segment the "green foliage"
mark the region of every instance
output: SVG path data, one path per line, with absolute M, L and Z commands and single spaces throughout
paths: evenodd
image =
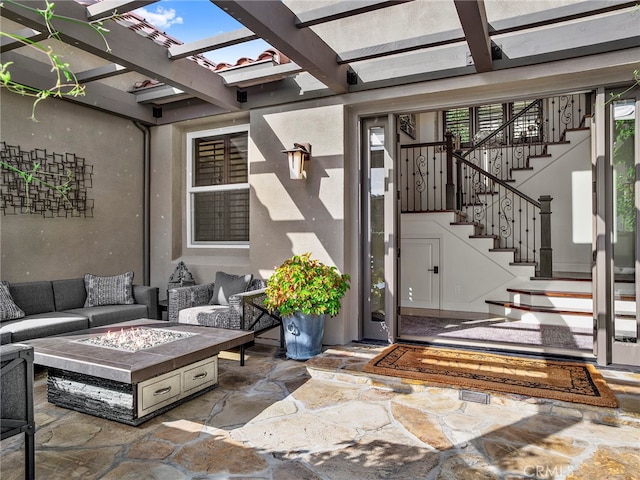
M 311 259 L 311 253 L 293 256 L 276 269 L 274 273 L 267 282 L 265 306 L 271 311 L 278 310 L 281 316 L 287 316 L 299 312 L 310 315 L 316 315 L 327 314 L 331 316 L 336 316 L 341 306 L 341 300 L 350 286 L 350 276 L 346 274 L 340 274 L 335 266 L 328 266 L 315 259 Z
M 62 61 L 60 57 L 53 52 L 51 48 L 40 43 L 18 35 L 0 31 L 0 37 L 6 37 L 17 41 L 45 55 L 50 63 L 55 83 L 48 88 L 34 88 L 17 82 L 12 79 L 10 68 L 13 62 L 0 63 L 0 87 L 5 88 L 9 91 L 24 96 L 34 97 L 31 119 L 37 121 L 35 114 L 36 108 L 41 101 L 51 97 L 76 97 L 85 95 L 85 87 L 79 83 L 69 64 Z M 104 35 L 108 30 L 104 27 L 103 20 L 91 22 L 81 22 L 72 18 L 57 15 L 53 12 L 55 4 L 45 0 L 45 9 L 34 8 L 11 0 L 4 0 L 4 3 L 9 3 L 39 14 L 44 19 L 50 38 L 60 39 L 59 33 L 54 27 L 52 23 L 54 19 L 87 26 L 93 30 L 103 39 L 107 51 L 111 51 Z M 0 2 L 0 9 L 4 4 Z

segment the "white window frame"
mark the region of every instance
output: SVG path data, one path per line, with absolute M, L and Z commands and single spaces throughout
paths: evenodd
M 187 167 L 186 190 L 187 248 L 206 248 L 210 249 L 223 248 L 229 248 L 246 249 L 250 248 L 250 241 L 204 242 L 195 242 L 193 238 L 193 225 L 194 221 L 193 198 L 193 194 L 205 192 L 216 192 L 234 190 L 250 190 L 250 183 L 232 184 L 197 187 L 193 187 L 194 147 L 194 140 L 201 137 L 218 136 L 239 133 L 246 133 L 249 141 L 249 124 L 244 124 L 187 133 L 186 138 L 186 153 Z M 249 176 L 249 153 L 247 151 L 247 171 Z

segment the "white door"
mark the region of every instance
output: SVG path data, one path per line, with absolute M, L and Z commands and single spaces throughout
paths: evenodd
M 440 284 L 439 239 L 427 238 L 402 238 L 400 251 L 401 275 L 400 285 L 401 289 L 401 307 L 436 309 L 440 309 Z

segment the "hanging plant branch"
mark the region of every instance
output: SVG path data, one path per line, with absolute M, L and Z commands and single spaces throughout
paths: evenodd
M 41 53 L 47 57 L 54 75 L 55 82 L 51 87 L 42 89 L 27 86 L 12 79 L 10 68 L 13 62 L 0 63 L 0 86 L 14 93 L 24 96 L 34 97 L 31 119 L 37 121 L 35 113 L 37 107 L 40 102 L 50 97 L 76 97 L 85 95 L 85 86 L 80 84 L 76 76 L 68 63 L 62 61 L 60 56 L 54 53 L 52 48 L 41 43 L 22 36 L 0 31 L 0 37 L 10 38 Z M 45 9 L 34 8 L 11 0 L 5 0 L 0 3 L 0 9 L 5 2 L 39 14 L 43 17 L 50 38 L 60 40 L 60 34 L 53 24 L 53 19 L 86 26 L 96 32 L 103 39 L 107 53 L 112 51 L 104 34 L 110 31 L 104 27 L 104 21 L 117 17 L 115 12 L 107 18 L 91 22 L 85 22 L 72 18 L 54 14 L 55 3 L 45 0 Z
M 605 102 L 605 106 L 606 105 L 620 99 L 625 95 L 640 85 L 640 70 L 636 68 L 633 72 L 633 79 L 634 81 L 632 85 L 631 85 L 623 91 L 616 93 L 610 93 L 610 98 Z

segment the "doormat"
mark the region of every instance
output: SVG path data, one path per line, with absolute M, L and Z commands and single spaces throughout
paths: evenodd
M 399 344 L 395 344 L 388 348 L 368 363 L 363 370 L 369 373 L 417 380 L 422 382 L 460 387 L 486 392 L 500 392 L 566 401 L 597 406 L 618 407 L 616 399 L 603 378 L 592 364 L 546 360 L 461 350 Z

